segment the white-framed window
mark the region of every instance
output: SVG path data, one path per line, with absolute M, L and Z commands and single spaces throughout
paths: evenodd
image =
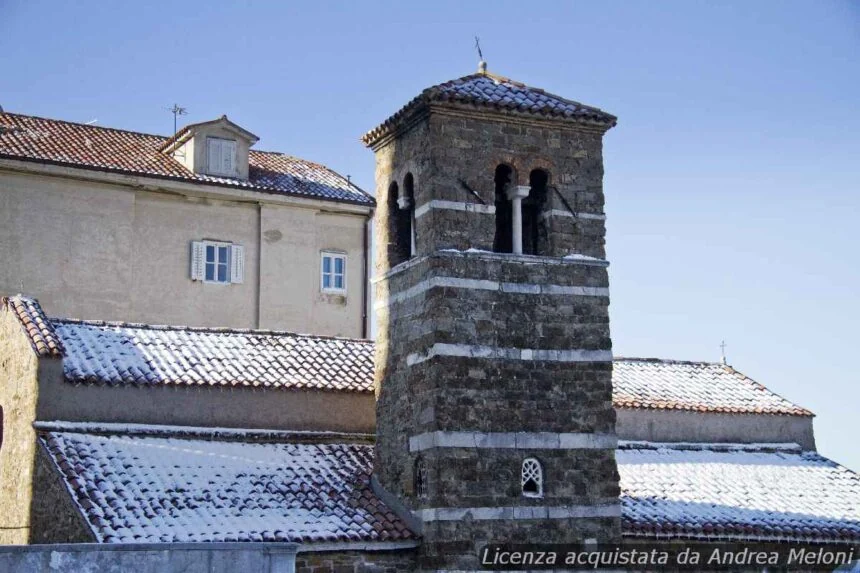
M 346 292 L 346 277 L 347 255 L 343 253 L 324 251 L 321 254 L 321 291 L 325 292 L 342 294 Z
M 237 175 L 236 166 L 236 141 L 212 137 L 206 137 L 208 174 L 234 177 Z
M 217 241 L 193 241 L 192 245 L 191 260 L 191 278 L 206 283 L 228 284 L 233 283 L 242 283 L 244 279 L 244 248 L 240 245 Z
M 543 497 L 543 476 L 542 467 L 539 461 L 534 458 L 527 458 L 522 462 L 521 479 L 522 494 L 524 497 L 539 498 Z

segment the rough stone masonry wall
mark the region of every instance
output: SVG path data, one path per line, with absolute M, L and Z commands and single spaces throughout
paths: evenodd
M 416 567 L 416 553 L 414 549 L 403 550 L 370 552 L 362 551 L 314 552 L 300 553 L 296 556 L 295 573 L 397 573 L 414 571 Z
M 588 506 L 618 504 L 618 477 L 613 447 L 590 449 L 547 449 L 539 445 L 517 448 L 431 448 L 419 453 L 409 451 L 409 438 L 428 432 L 551 432 L 614 435 L 615 414 L 611 402 L 611 361 L 518 360 L 478 356 L 426 356 L 439 345 L 463 345 L 493 349 L 529 349 L 537 351 L 604 351 L 607 359 L 611 348 L 608 317 L 607 275 L 605 266 L 580 261 L 477 253 L 438 252 L 403 266 L 377 285 L 380 331 L 377 346 L 377 382 L 381 389 L 377 406 L 377 476 L 384 488 L 400 497 L 410 509 L 495 507 Z M 424 524 L 424 567 L 455 563 L 460 568 L 477 568 L 474 558 L 480 546 L 489 541 L 543 540 L 563 542 L 616 539 L 621 533 L 617 517 L 530 520 L 438 521 Z M 543 465 L 546 491 L 541 499 L 522 497 L 519 470 L 525 457 L 536 457 Z M 419 498 L 413 488 L 415 461 L 420 454 L 427 469 L 427 496 Z
M 76 506 L 58 470 L 43 446 L 37 445 L 31 515 L 30 544 L 58 543 L 96 543 L 96 538 Z
M 516 181 L 512 184 L 528 185 L 530 171 L 541 168 L 549 174 L 545 224 L 549 243 L 544 255 L 559 256 L 577 253 L 604 259 L 604 221 L 600 219 L 565 216 L 554 212 L 603 215 L 603 195 L 602 131 L 577 126 L 524 119 L 507 118 L 500 120 L 471 113 L 459 114 L 450 110 L 430 114 L 428 137 L 433 151 L 433 171 L 416 180 L 416 187 L 435 200 L 478 202 L 472 191 L 489 207 L 495 203 L 495 168 L 502 163 L 514 168 Z M 418 219 L 417 232 L 425 237 L 424 244 L 428 252 L 447 248 L 492 250 L 496 219 L 493 214 L 447 210 L 431 210 L 427 215 Z
M 495 233 L 495 168 L 502 163 L 515 168 L 516 180 L 513 184 L 528 185 L 530 171 L 541 168 L 549 174 L 545 224 L 549 242 L 546 255 L 559 256 L 577 253 L 600 258 L 605 258 L 605 238 L 602 146 L 602 130 L 553 122 L 512 118 L 501 120 L 485 115 L 434 109 L 429 115 L 425 115 L 409 130 L 376 149 L 376 275 L 392 268 L 394 238 L 393 223 L 387 216 L 389 205 L 388 188 L 395 181 L 402 192 L 407 172 L 414 177 L 415 206 L 419 209 L 433 201 L 465 202 L 478 206 L 477 210 L 432 209 L 417 218 L 415 225 L 417 255 L 424 255 L 446 248 L 492 250 Z
M 15 544 L 24 544 L 28 542 L 30 519 L 29 507 L 32 490 L 36 436 L 31 424 L 35 419 L 38 388 L 39 361 L 26 336 L 18 319 L 9 310 L 0 310 L 0 420 L 2 424 L 2 440 L 0 444 L 0 545 Z M 53 359 L 42 359 L 46 364 Z

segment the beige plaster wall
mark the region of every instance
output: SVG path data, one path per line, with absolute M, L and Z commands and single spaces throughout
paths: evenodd
M 64 382 L 61 374 L 50 378 L 42 377 L 39 403 L 35 418 L 41 421 L 71 421 L 176 425 L 257 429 L 375 433 L 375 402 L 372 394 L 294 390 L 263 390 L 173 387 L 159 386 L 153 387 L 74 385 Z
M 311 324 L 317 331 L 339 336 L 362 337 L 363 287 L 365 280 L 363 245 L 366 220 L 363 216 L 347 216 L 323 211 L 303 210 L 264 204 L 261 208 L 262 253 L 261 306 L 265 311 L 261 316 L 260 328 L 283 329 L 308 332 Z M 347 254 L 346 282 L 347 290 L 346 296 L 321 293 L 321 252 L 327 250 Z
M 31 424 L 35 418 L 38 389 L 37 379 L 39 366 L 38 360 L 16 317 L 7 311 L 0 310 L 0 406 L 2 410 L 3 439 L 0 445 L 0 544 L 27 544 L 29 536 L 30 517 L 36 436 Z M 59 360 L 45 359 L 44 363 L 60 363 Z
M 799 444 L 806 450 L 816 450 L 812 417 L 783 415 L 709 413 L 685 411 L 617 408 L 616 432 L 620 440 L 641 440 L 659 442 L 759 443 L 780 443 L 791 442 Z
M 121 185 L 0 170 L 0 295 L 22 292 L 37 297 L 51 316 L 152 323 L 275 329 L 357 337 L 362 335 L 363 227 L 366 217 L 359 213 L 337 213 L 310 206 L 281 205 L 260 201 L 239 200 L 148 190 Z M 190 280 L 190 242 L 208 238 L 245 246 L 245 279 L 243 284 L 213 284 Z M 348 252 L 348 292 L 346 298 L 320 294 L 320 251 L 329 248 Z

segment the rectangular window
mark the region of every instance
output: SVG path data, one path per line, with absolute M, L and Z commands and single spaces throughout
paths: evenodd
M 346 291 L 346 264 L 347 258 L 345 254 L 330 252 L 323 252 L 321 260 L 321 291 L 326 292 L 344 294 Z
M 237 176 L 236 169 L 236 142 L 231 140 L 209 137 L 207 143 L 208 173 L 214 175 L 219 175 L 233 177 Z
M 242 246 L 229 243 L 209 241 L 194 241 L 192 245 L 191 280 L 201 280 L 205 282 L 226 284 L 231 283 L 242 283 L 244 276 L 244 250 Z

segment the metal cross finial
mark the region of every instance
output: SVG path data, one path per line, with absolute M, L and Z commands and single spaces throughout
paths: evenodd
M 482 51 L 480 45 L 480 41 L 478 36 L 475 36 L 475 48 L 479 56 L 479 72 L 485 73 L 487 68 L 487 64 L 483 57 Z
M 720 345 L 722 362 L 723 364 L 727 364 L 727 362 L 725 350 L 727 346 L 725 342 L 725 340 L 723 340 Z

